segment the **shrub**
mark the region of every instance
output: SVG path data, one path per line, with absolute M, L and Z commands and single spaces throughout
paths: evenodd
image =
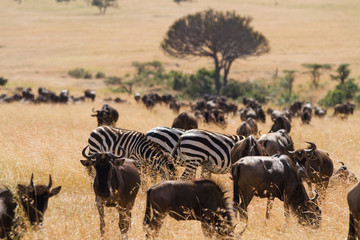
M 104 83 L 107 85 L 120 85 L 122 82 L 122 78 L 114 76 L 110 76 L 108 77 L 104 80 Z
M 358 86 L 354 81 L 354 79 L 349 79 L 346 83 L 342 84 L 338 84 L 334 90 L 332 90 L 328 91 L 326 96 L 322 99 L 319 102 L 319 104 L 324 106 L 327 107 L 333 106 L 337 104 L 343 103 L 348 100 L 355 98 L 356 95 L 359 91 L 360 90 Z
M 74 78 L 84 78 L 88 79 L 92 78 L 92 77 L 91 73 L 82 68 L 74 68 L 76 69 L 70 70 L 68 71 L 68 75 Z
M 214 71 L 210 71 L 204 68 L 202 68 L 195 74 L 191 74 L 186 86 L 186 87 L 183 91 L 184 94 L 191 98 L 197 98 L 201 97 L 205 94 L 213 93 L 215 89 L 214 88 Z
M 105 73 L 101 72 L 97 72 L 95 76 L 96 79 L 105 78 L 106 77 Z
M 3 77 L 0 77 L 0 86 L 3 86 L 7 84 L 8 80 Z

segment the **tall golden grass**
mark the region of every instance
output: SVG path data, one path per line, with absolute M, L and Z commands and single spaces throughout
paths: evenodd
M 99 220 L 90 178 L 79 161 L 82 157 L 80 152 L 87 144 L 87 138 L 89 134 L 96 126 L 96 119 L 90 117 L 92 107 L 99 108 L 102 103 L 98 100 L 94 103 L 87 102 L 79 105 L 35 105 L 19 103 L 1 105 L 2 113 L 0 117 L 1 126 L 0 131 L 0 182 L 4 185 L 16 186 L 17 183 L 28 183 L 32 172 L 35 177 L 35 183 L 48 183 L 48 173 L 53 175 L 54 186 L 62 185 L 62 189 L 59 195 L 50 199 L 49 208 L 46 213 L 44 227 L 38 231 L 29 231 L 24 234 L 24 239 L 100 239 Z M 282 202 L 276 199 L 270 220 L 265 221 L 265 206 L 266 200 L 254 198 L 249 207 L 249 225 L 243 239 L 342 239 L 346 237 L 348 224 L 348 208 L 346 202 L 346 197 L 349 187 L 341 186 L 328 189 L 325 203 L 321 205 L 323 222 L 320 229 L 315 230 L 298 225 L 295 217 L 291 218 L 289 222 L 285 222 Z M 336 167 L 340 167 L 337 161 L 342 160 L 358 175 L 360 168 L 358 160 L 360 136 L 355 128 L 359 123 L 359 113 L 346 119 L 336 118 L 321 119 L 313 118 L 310 125 L 303 125 L 299 119 L 294 119 L 291 134 L 295 143 L 295 148 L 306 147 L 305 140 L 315 142 L 319 148 L 328 151 Z M 112 104 L 119 112 L 120 116 L 117 126 L 122 128 L 133 129 L 144 132 L 156 126 L 170 126 L 175 115 L 166 106 L 156 106 L 150 113 L 142 104 L 138 104 L 129 99 L 129 104 Z M 200 224 L 196 222 L 178 222 L 167 217 L 160 233 L 160 239 L 203 239 Z M 140 239 L 144 238 L 142 223 L 145 207 L 145 188 L 138 193 L 133 211 L 132 226 L 128 236 L 132 239 Z M 121 236 L 117 226 L 118 216 L 114 208 L 107 208 L 106 213 L 106 239 L 116 239 Z M 228 120 L 229 124 L 225 129 L 201 123 L 199 128 L 224 133 L 234 133 L 240 122 L 239 116 L 229 116 Z M 214 179 L 222 183 L 232 196 L 232 182 L 227 175 L 213 175 Z M 259 128 L 262 133 L 267 132 L 271 124 L 269 119 L 265 124 L 260 124 Z M 146 186 L 152 186 L 149 181 Z
M 0 6 L 0 76 L 10 79 L 7 87 L 11 89 L 18 86 L 45 87 L 58 91 L 67 87 L 75 95 L 80 94 L 84 88 L 95 88 L 100 94 L 98 99 L 113 95 L 107 92 L 101 80 L 78 80 L 67 77 L 67 71 L 76 67 L 82 67 L 92 71 L 102 71 L 109 75 L 121 76 L 134 71 L 131 62 L 161 60 L 167 69 L 175 69 L 190 73 L 202 67 L 212 68 L 212 60 L 203 58 L 187 60 L 169 58 L 161 52 L 159 45 L 170 25 L 177 19 L 188 14 L 212 8 L 219 10 L 234 10 L 240 14 L 254 16 L 253 26 L 270 40 L 272 51 L 265 56 L 237 61 L 232 66 L 230 77 L 238 80 L 255 79 L 270 80 L 275 70 L 298 69 L 295 85 L 306 100 L 317 100 L 334 85 L 327 74 L 323 75 L 321 87 L 317 90 L 309 89 L 309 76 L 303 73 L 302 63 L 328 63 L 333 64 L 350 63 L 353 78 L 360 74 L 360 30 L 360 6 L 357 0 L 334 1 L 330 0 L 311 1 L 253 0 L 199 0 L 179 5 L 170 0 L 119 0 L 120 9 L 109 9 L 105 16 L 99 16 L 96 9 L 88 6 L 81 0 L 62 5 L 53 0 L 23 0 L 22 5 L 12 0 L 2 0 Z M 95 206 L 91 180 L 80 163 L 82 149 L 86 146 L 88 134 L 96 127 L 96 120 L 90 117 L 92 107 L 101 108 L 102 101 L 77 105 L 36 105 L 17 103 L 0 105 L 0 184 L 14 186 L 18 183 L 28 183 L 33 172 L 37 183 L 47 183 L 49 173 L 53 176 L 54 186 L 61 185 L 62 189 L 59 195 L 50 200 L 44 227 L 38 231 L 29 231 L 24 234 L 24 239 L 96 239 L 100 238 L 98 213 Z M 276 200 L 270 221 L 265 221 L 265 200 L 254 199 L 249 208 L 249 225 L 243 239 L 342 239 L 346 237 L 348 216 L 346 197 L 349 187 L 329 188 L 326 202 L 322 205 L 323 215 L 322 228 L 315 230 L 299 226 L 293 217 L 287 224 L 284 219 L 282 203 Z M 359 124 L 359 114 L 345 118 L 313 119 L 310 125 L 302 125 L 298 119 L 294 120 L 291 134 L 297 148 L 306 146 L 303 141 L 314 141 L 320 149 L 328 151 L 335 163 L 341 159 L 358 175 L 360 168 L 358 161 L 360 137 L 356 128 Z M 129 99 L 130 104 L 113 104 L 121 116 L 116 126 L 145 132 L 155 126 L 170 126 L 174 115 L 171 111 L 163 106 L 158 106 L 151 112 Z M 160 239 L 204 239 L 198 222 L 177 222 L 167 217 L 160 234 Z M 145 203 L 145 192 L 140 190 L 133 210 L 132 227 L 128 237 L 132 239 L 143 239 L 142 223 Z M 117 224 L 118 218 L 115 209 L 106 209 L 106 239 L 119 239 L 120 233 Z M 239 117 L 229 116 L 226 129 L 200 123 L 200 128 L 223 133 L 234 133 L 240 122 Z M 222 183 L 231 193 L 232 185 L 228 175 L 216 175 L 215 179 Z M 262 134 L 270 130 L 270 120 L 265 124 L 259 124 Z

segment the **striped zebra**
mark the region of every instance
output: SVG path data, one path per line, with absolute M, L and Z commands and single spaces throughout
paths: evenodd
M 177 153 L 185 163 L 185 169 L 180 179 L 190 179 L 195 177 L 196 170 L 200 165 L 211 173 L 222 174 L 228 173 L 231 169 L 231 150 L 237 141 L 244 139 L 244 137 L 240 135 L 221 134 L 203 130 L 192 129 L 187 131 L 180 136 L 179 140 L 172 153 L 173 157 Z
M 162 180 L 167 179 L 166 175 L 171 179 L 176 179 L 176 170 L 171 157 L 162 150 L 159 145 L 147 139 L 146 135 L 137 131 L 128 130 L 107 126 L 101 126 L 93 130 L 90 135 L 88 140 L 89 148 L 89 155 L 99 152 L 108 151 L 116 155 L 120 155 L 121 148 L 125 149 L 125 158 L 129 158 L 135 160 L 134 162 L 138 169 L 141 167 L 150 167 L 154 170 L 160 173 Z
M 160 145 L 161 148 L 166 152 L 170 154 L 171 154 L 178 141 L 180 137 L 185 131 L 186 130 L 176 128 L 164 127 L 156 127 L 152 129 L 151 129 L 147 132 L 145 134 L 150 140 Z M 178 156 L 172 156 L 175 158 L 175 162 L 176 161 L 180 160 L 176 157 Z M 180 162 L 176 162 L 176 164 L 181 165 Z

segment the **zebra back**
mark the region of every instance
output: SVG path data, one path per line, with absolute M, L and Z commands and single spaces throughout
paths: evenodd
M 162 150 L 158 144 L 153 142 L 147 138 L 145 134 L 137 131 L 123 129 L 107 126 L 101 126 L 93 130 L 90 135 L 88 140 L 89 148 L 89 153 L 93 154 L 97 152 L 111 152 L 116 155 L 120 154 L 121 149 L 120 146 L 125 150 L 125 157 L 137 161 L 137 167 L 142 166 L 151 166 L 154 170 L 159 171 L 163 174 L 163 170 L 169 173 L 170 178 L 175 178 L 176 172 L 174 164 L 171 158 Z

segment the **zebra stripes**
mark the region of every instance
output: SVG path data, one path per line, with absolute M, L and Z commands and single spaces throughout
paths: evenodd
M 162 179 L 166 179 L 166 174 L 168 174 L 170 179 L 175 179 L 176 175 L 176 170 L 172 161 L 167 154 L 166 155 L 159 145 L 149 140 L 144 133 L 136 131 L 115 128 L 108 126 L 101 126 L 93 130 L 88 138 L 89 150 L 90 155 L 98 152 L 109 151 L 116 155 L 119 155 L 121 150 L 120 145 L 125 151 L 125 157 L 135 160 L 135 164 L 138 168 L 143 167 L 150 167 L 156 171 L 160 172 Z
M 201 165 L 207 170 L 212 173 L 224 174 L 230 171 L 231 167 L 231 150 L 236 142 L 243 139 L 245 137 L 238 135 L 232 135 L 209 132 L 209 131 L 193 129 L 187 131 L 180 136 L 179 140 L 172 153 L 173 157 L 177 153 L 185 163 L 186 168 L 181 177 L 181 179 L 190 179 L 194 177 L 197 168 Z

